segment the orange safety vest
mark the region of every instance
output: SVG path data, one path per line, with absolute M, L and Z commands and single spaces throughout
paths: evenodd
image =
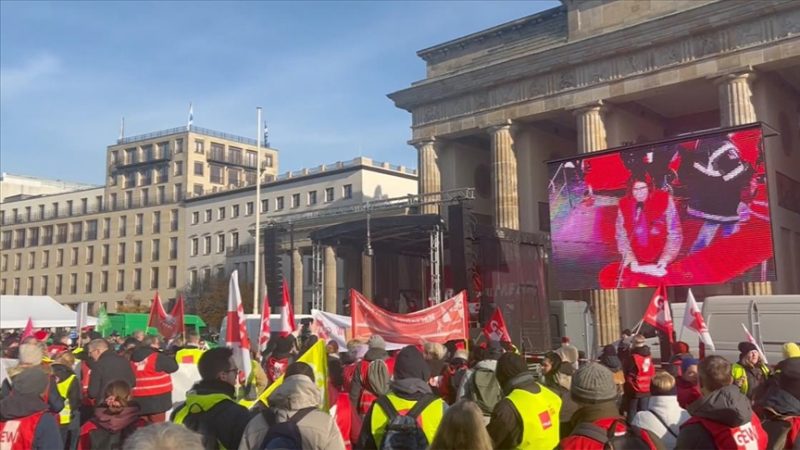
M 136 380 L 136 384 L 132 391 L 134 397 L 146 397 L 166 394 L 172 392 L 172 383 L 171 376 L 167 373 L 156 370 L 156 362 L 159 354 L 154 352 L 143 360 L 138 362 L 130 362 Z
M 27 450 L 33 448 L 36 427 L 45 411 L 40 411 L 24 418 L 6 421 L 0 421 L 0 448 L 11 450 Z

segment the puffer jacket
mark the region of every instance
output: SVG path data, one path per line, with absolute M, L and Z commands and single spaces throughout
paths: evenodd
M 293 375 L 286 378 L 283 382 L 268 398 L 268 404 L 276 412 L 276 418 L 279 423 L 285 422 L 300 410 L 312 407 L 316 408 L 320 406 L 321 396 L 320 391 L 314 382 L 304 375 Z M 315 410 L 309 413 L 297 423 L 301 436 L 303 449 L 336 450 L 345 450 L 345 445 L 340 432 L 333 418 L 326 412 Z M 246 427 L 239 446 L 239 450 L 260 449 L 268 431 L 269 427 L 263 414 L 258 414 L 252 418 Z
M 647 404 L 647 410 L 637 412 L 631 422 L 632 425 L 636 426 L 649 431 L 659 437 L 667 448 L 675 448 L 675 446 L 680 427 L 690 417 L 688 412 L 679 406 L 677 397 L 673 395 L 669 396 L 659 396 L 651 396 Z M 669 428 L 665 427 L 659 419 L 664 421 Z

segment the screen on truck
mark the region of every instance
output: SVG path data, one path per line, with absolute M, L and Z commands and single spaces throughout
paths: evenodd
M 695 285 L 734 282 L 775 280 L 775 274 L 765 162 L 761 126 L 753 125 L 679 139 L 621 148 L 596 155 L 590 153 L 566 160 L 548 162 L 549 194 L 553 266 L 559 288 L 563 290 L 648 287 L 660 285 Z

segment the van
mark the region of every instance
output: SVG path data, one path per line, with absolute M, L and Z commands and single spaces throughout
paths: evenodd
M 706 355 L 713 354 L 722 356 L 732 362 L 737 361 L 739 356 L 738 343 L 746 340 L 746 335 L 742 327 L 743 323 L 762 347 L 770 364 L 775 364 L 783 359 L 782 347 L 785 342 L 797 342 L 800 337 L 800 295 L 773 295 L 771 296 L 712 296 L 705 299 L 702 312 L 715 346 L 714 352 L 706 348 Z
M 572 345 L 586 353 L 588 358 L 594 358 L 593 351 L 595 347 L 595 341 L 594 321 L 588 303 L 583 301 L 567 300 L 551 300 L 549 304 L 549 311 L 551 346 L 550 348 L 555 349 L 560 347 L 562 337 L 569 337 Z
M 246 326 L 251 344 L 255 346 L 258 343 L 260 335 L 261 319 L 261 314 L 245 314 Z M 227 329 L 227 316 L 223 318 L 220 330 L 220 334 L 218 342 L 220 346 L 224 347 Z M 281 326 L 281 318 L 280 314 L 270 314 L 270 330 L 278 330 Z M 297 331 L 301 328 L 301 320 L 312 320 L 312 316 L 304 314 L 296 314 L 294 317 Z M 276 332 L 271 333 L 276 335 Z

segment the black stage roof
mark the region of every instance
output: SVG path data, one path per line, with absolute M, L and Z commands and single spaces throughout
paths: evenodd
M 445 222 L 437 213 L 426 215 L 406 215 L 371 218 L 370 223 L 371 246 L 376 251 L 426 257 L 430 255 L 430 232 L 438 225 L 443 232 L 445 228 Z M 367 219 L 362 219 L 329 226 L 315 231 L 310 234 L 311 239 L 324 245 L 347 246 L 362 249 L 366 247 L 367 229 Z

